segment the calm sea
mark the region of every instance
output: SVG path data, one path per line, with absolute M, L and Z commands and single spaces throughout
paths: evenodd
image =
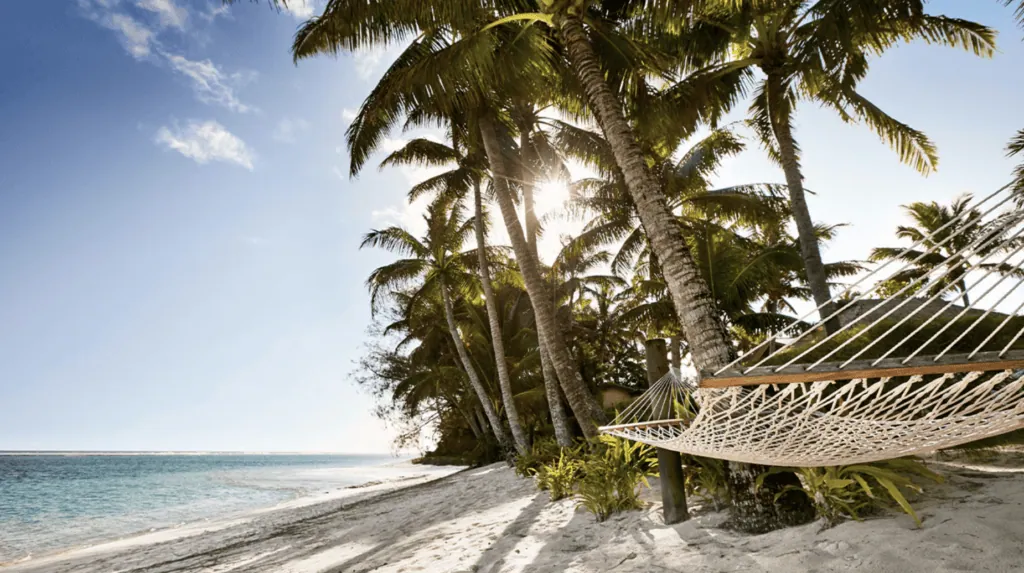
M 386 456 L 314 455 L 0 455 L 0 563 L 22 560 L 28 556 L 113 539 L 133 534 L 270 506 L 300 496 L 329 491 L 409 473 L 408 469 L 389 467 L 396 459 Z

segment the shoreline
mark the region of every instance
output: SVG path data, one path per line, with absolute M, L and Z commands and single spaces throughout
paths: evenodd
M 912 501 L 924 524 L 918 529 L 911 518 L 895 510 L 826 528 L 819 522 L 758 535 L 745 535 L 721 528 L 727 516 L 691 499 L 691 520 L 667 527 L 663 522 L 656 477 L 642 495 L 646 509 L 616 514 L 600 524 L 571 498 L 552 503 L 529 479 L 519 478 L 504 464 L 455 471 L 446 476 L 370 486 L 368 491 L 311 505 L 270 509 L 236 523 L 165 541 L 141 540 L 91 551 L 80 551 L 0 569 L 4 573 L 364 573 L 450 572 L 511 573 L 544 572 L 594 573 L 647 573 L 654 571 L 787 573 L 791 571 L 916 573 L 1020 570 L 1024 555 L 1019 539 L 1024 537 L 1024 475 L 1007 470 L 1022 467 L 1023 458 L 1013 455 L 993 460 L 947 460 L 930 466 L 946 477 L 946 484 L 929 486 L 925 495 Z M 958 462 L 972 467 L 951 467 Z
M 0 563 L 0 572 L 14 571 L 20 566 L 34 566 L 86 556 L 98 555 L 136 547 L 168 542 L 219 531 L 251 522 L 263 515 L 276 512 L 330 505 L 340 501 L 356 504 L 392 492 L 442 479 L 464 470 L 464 466 L 422 466 L 412 463 L 411 458 L 372 466 L 358 466 L 339 470 L 380 468 L 407 469 L 411 475 L 402 475 L 391 478 L 369 478 L 364 482 L 338 487 L 329 492 L 301 494 L 294 490 L 292 497 L 271 505 L 170 525 L 141 530 L 116 537 L 83 544 L 73 545 Z M 163 453 L 154 455 L 193 455 Z

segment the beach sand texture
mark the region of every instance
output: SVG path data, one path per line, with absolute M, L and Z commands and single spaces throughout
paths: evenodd
M 817 523 L 758 536 L 747 536 L 716 528 L 724 519 L 724 514 L 698 510 L 692 520 L 670 527 L 662 523 L 656 488 L 644 494 L 653 504 L 645 510 L 616 515 L 603 524 L 568 500 L 553 503 L 528 480 L 519 478 L 503 463 L 461 472 L 442 479 L 377 493 L 373 497 L 337 499 L 260 513 L 249 518 L 189 531 L 187 536 L 168 539 L 132 539 L 2 568 L 3 573 L 148 573 L 181 572 L 241 573 L 444 572 L 643 572 L 674 571 L 690 573 L 736 571 L 764 572 L 843 571 L 885 572 L 1024 571 L 1024 473 L 1012 468 L 934 466 L 948 477 L 947 484 L 930 487 L 928 496 L 915 504 L 925 524 L 918 530 L 908 516 L 894 514 L 861 522 L 848 522 L 827 530 Z

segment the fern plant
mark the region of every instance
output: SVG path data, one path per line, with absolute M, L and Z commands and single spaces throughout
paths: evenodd
M 906 459 L 897 459 L 878 463 L 816 468 L 773 468 L 759 476 L 756 483 L 759 488 L 768 475 L 785 472 L 795 472 L 801 483 L 801 487 L 789 485 L 776 495 L 776 499 L 788 491 L 799 490 L 810 497 L 820 518 L 832 526 L 847 517 L 858 520 L 864 512 L 880 507 L 888 499 L 893 501 L 920 526 L 921 521 L 904 494 L 904 490 L 921 493 L 922 488 L 912 481 L 912 476 L 919 476 L 941 483 L 943 478 L 916 460 Z

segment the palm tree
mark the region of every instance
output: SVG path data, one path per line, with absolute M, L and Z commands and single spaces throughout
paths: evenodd
M 568 403 L 586 436 L 596 435 L 595 422 L 606 417 L 584 384 L 556 324 L 553 300 L 515 214 L 512 183 L 516 165 L 510 161 L 510 127 L 502 121 L 508 103 L 495 99 L 518 85 L 543 85 L 538 76 L 565 79 L 559 55 L 565 54 L 586 94 L 587 106 L 575 101 L 577 115 L 593 113 L 607 138 L 654 251 L 659 260 L 695 364 L 701 371 L 721 367 L 734 355 L 724 324 L 684 242 L 683 235 L 654 177 L 649 172 L 633 130 L 624 113 L 622 98 L 608 81 L 587 27 L 621 63 L 615 87 L 623 91 L 642 84 L 634 81 L 651 71 L 646 62 L 659 59 L 646 36 L 678 28 L 666 14 L 682 15 L 673 9 L 654 11 L 662 21 L 628 26 L 629 35 L 618 34 L 619 13 L 644 14 L 644 2 L 629 2 L 611 13 L 596 10 L 588 0 L 555 3 L 541 0 L 550 14 L 541 16 L 559 31 L 563 49 L 553 45 L 550 37 L 534 29 L 508 30 L 503 26 L 478 34 L 486 20 L 521 15 L 523 3 L 513 0 L 496 0 L 484 8 L 473 0 L 450 0 L 439 4 L 410 0 L 352 4 L 344 0 L 330 0 L 321 16 L 308 21 L 297 33 L 292 53 L 297 58 L 395 42 L 416 36 L 367 98 L 347 134 L 355 174 L 391 128 L 412 110 L 425 109 L 435 118 L 473 111 L 491 170 L 492 186 L 535 312 L 538 335 L 547 351 Z M 771 491 L 752 492 L 756 467 L 731 472 L 737 510 L 765 526 L 774 512 Z M 681 126 L 689 130 L 704 113 L 708 98 L 687 100 L 690 89 L 678 90 L 674 103 L 691 120 Z M 662 132 L 672 122 L 661 119 Z
M 1010 142 L 1007 147 L 1008 156 L 1024 155 L 1024 129 L 1021 129 Z M 1024 196 L 1024 162 L 1015 167 L 1013 174 L 1014 178 L 1013 183 L 1014 192 L 1021 196 Z M 1021 9 L 1024 10 L 1024 4 Z
M 451 288 L 466 290 L 472 278 L 467 268 L 477 253 L 461 251 L 473 228 L 473 221 L 464 221 L 459 208 L 440 200 L 429 207 L 425 219 L 428 229 L 425 237 L 418 239 L 405 230 L 397 226 L 369 232 L 364 238 L 361 247 L 379 247 L 407 257 L 374 270 L 367 281 L 371 294 L 371 306 L 375 307 L 380 299 L 398 288 L 407 286 L 414 281 L 422 281 L 408 304 L 413 305 L 419 298 L 440 292 L 449 333 L 462 366 L 478 398 L 494 434 L 500 444 L 507 448 L 509 444 L 501 422 L 471 360 L 456 322 L 451 295 Z
M 519 135 L 519 177 L 518 183 L 522 193 L 526 240 L 530 251 L 537 262 L 541 262 L 537 244 L 540 226 L 536 212 L 534 196 L 536 181 L 542 176 L 566 171 L 564 165 L 560 162 L 544 130 L 540 129 L 541 122 L 540 113 L 541 109 L 526 97 L 520 94 L 511 107 L 511 115 Z M 564 424 L 557 422 L 558 418 L 564 419 L 561 397 L 557 387 L 557 374 L 554 369 L 550 353 L 544 344 L 540 344 L 538 348 L 547 397 L 555 427 L 556 441 L 561 447 L 571 447 L 572 438 Z
M 529 441 L 522 427 L 513 397 L 511 382 L 509 375 L 498 308 L 495 300 L 486 248 L 486 215 L 483 208 L 481 193 L 481 180 L 486 167 L 480 156 L 454 141 L 451 145 L 420 138 L 411 141 L 388 156 L 381 164 L 382 168 L 389 165 L 417 164 L 432 166 L 448 166 L 454 164 L 454 168 L 421 182 L 410 191 L 409 198 L 411 202 L 424 193 L 433 192 L 448 201 L 462 200 L 472 191 L 473 197 L 475 238 L 477 243 L 477 266 L 485 302 L 500 390 L 506 414 L 517 451 L 521 454 L 528 452 L 530 447 Z
M 342 0 L 331 0 L 320 17 L 313 18 L 299 29 L 292 50 L 296 59 L 392 42 L 422 31 L 398 57 L 366 100 L 348 130 L 352 174 L 357 174 L 367 159 L 379 146 L 385 134 L 404 116 L 411 121 L 441 121 L 471 113 L 476 116 L 467 122 L 479 129 L 491 168 L 492 185 L 533 305 L 541 345 L 550 353 L 551 363 L 567 400 L 586 437 L 596 436 L 596 424 L 607 417 L 585 386 L 554 324 L 554 314 L 535 257 L 531 257 L 516 214 L 505 160 L 494 155 L 514 148 L 502 143 L 510 138 L 493 123 L 495 86 L 514 85 L 523 71 L 547 67 L 551 52 L 544 37 L 536 33 L 472 34 L 491 13 L 508 13 L 511 8 L 500 1 L 493 11 L 482 10 L 478 1 L 455 0 L 437 5 L 415 1 L 375 2 L 355 7 Z M 509 49 L 501 49 L 502 44 L 516 43 Z M 500 174 L 494 164 L 500 161 Z
M 701 279 L 685 245 L 683 237 L 657 181 L 649 171 L 635 133 L 623 112 L 622 101 L 607 80 L 597 51 L 587 30 L 586 23 L 603 33 L 613 23 L 596 10 L 590 0 L 574 0 L 570 2 L 541 2 L 546 13 L 539 15 L 518 15 L 520 19 L 531 18 L 535 21 L 544 21 L 557 29 L 567 57 L 584 89 L 598 124 L 611 147 L 616 162 L 650 241 L 659 258 L 687 339 L 693 350 L 695 363 L 700 370 L 708 370 L 725 365 L 733 355 L 724 326 L 718 318 L 710 293 Z
M 954 292 L 959 294 L 964 306 L 970 306 L 971 302 L 968 293 L 967 277 L 971 269 L 1018 275 L 1022 274 L 1011 265 L 995 263 L 980 263 L 981 260 L 1001 252 L 1008 252 L 1020 244 L 1017 240 L 1007 244 L 1000 241 L 989 241 L 986 237 L 994 238 L 993 232 L 1000 233 L 982 223 L 982 212 L 970 206 L 972 195 L 963 195 L 947 206 L 934 202 L 916 202 L 902 207 L 916 224 L 912 226 L 899 226 L 895 234 L 899 238 L 921 243 L 922 250 L 881 247 L 873 249 L 870 257 L 872 261 L 898 260 L 913 264 L 893 275 L 889 280 L 891 289 L 901 290 L 915 281 L 933 274 L 938 270 L 949 271 L 943 279 L 930 281 L 926 278 L 918 285 L 932 296 L 942 292 Z M 977 242 L 981 248 L 975 248 L 967 255 L 961 254 L 964 249 Z M 933 253 L 924 253 L 944 242 L 938 251 Z M 959 222 L 951 225 L 952 220 L 963 217 Z M 945 225 L 950 225 L 938 233 Z
M 706 73 L 735 73 L 742 69 L 750 80 L 757 77 L 750 109 L 751 123 L 771 157 L 783 168 L 811 291 L 823 317 L 832 315 L 831 295 L 804 192 L 798 144 L 792 127 L 797 102 L 803 98 L 832 109 L 846 122 L 863 121 L 896 151 L 901 160 L 926 175 L 935 169 L 938 160 L 935 147 L 925 134 L 891 117 L 857 91 L 857 85 L 867 73 L 870 56 L 877 55 L 898 42 L 916 39 L 967 49 L 980 56 L 993 55 L 995 32 L 977 23 L 924 13 L 924 0 L 889 0 L 867 3 L 854 0 L 781 0 L 770 2 L 736 4 L 730 0 L 714 0 L 695 18 L 698 23 L 720 27 L 730 33 L 723 53 L 731 55 L 729 60 L 706 69 Z M 839 324 L 833 319 L 828 326 L 833 331 Z

